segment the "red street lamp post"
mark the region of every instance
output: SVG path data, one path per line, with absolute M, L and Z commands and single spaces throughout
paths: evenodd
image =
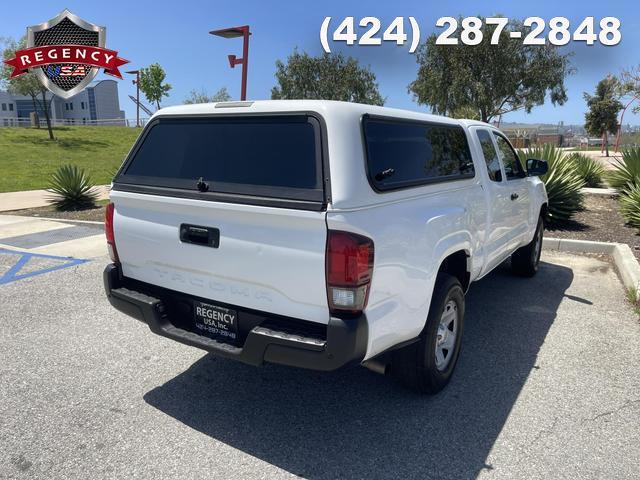
M 249 49 L 249 37 L 251 34 L 249 25 L 245 25 L 243 26 L 235 27 L 211 31 L 210 34 L 225 38 L 232 38 L 243 37 L 243 57 L 239 59 L 234 55 L 228 55 L 230 67 L 233 68 L 237 65 L 242 65 L 241 101 L 246 101 L 247 76 Z

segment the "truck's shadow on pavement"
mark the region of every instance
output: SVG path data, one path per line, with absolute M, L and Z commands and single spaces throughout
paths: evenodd
M 388 379 L 357 366 L 326 374 L 270 365 L 258 369 L 207 355 L 177 377 L 147 393 L 144 398 L 149 404 L 200 432 L 294 474 L 311 478 L 473 478 L 483 469 L 493 469 L 486 459 L 527 377 L 535 374 L 537 354 L 555 318 L 558 307 L 573 278 L 571 269 L 543 262 L 539 273 L 533 280 L 513 277 L 504 266 L 472 286 L 467 298 L 467 313 L 461 358 L 452 382 L 445 390 L 435 397 L 420 396 L 407 391 Z

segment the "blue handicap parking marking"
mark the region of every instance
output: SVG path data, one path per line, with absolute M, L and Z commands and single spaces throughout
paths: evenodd
M 64 257 L 18 251 L 0 248 L 0 254 L 20 255 L 20 259 L 6 272 L 0 276 L 0 285 L 9 283 L 31 277 L 50 272 L 74 266 L 80 265 L 89 261 L 85 259 L 78 259 L 70 257 Z M 53 260 L 59 260 L 63 262 L 59 264 L 21 274 L 19 273 L 32 258 L 39 258 Z

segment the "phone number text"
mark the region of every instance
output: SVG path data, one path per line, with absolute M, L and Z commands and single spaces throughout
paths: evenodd
M 570 20 L 565 17 L 553 17 L 548 22 L 540 17 L 529 17 L 522 21 L 522 30 L 506 29 L 510 21 L 504 17 L 489 17 L 482 19 L 478 17 L 465 17 L 460 20 L 453 17 L 440 17 L 434 25 L 444 30 L 436 36 L 436 45 L 477 45 L 487 40 L 493 45 L 498 45 L 502 38 L 521 39 L 524 45 L 544 45 L 548 43 L 558 46 L 566 45 L 570 42 L 583 42 L 591 46 L 597 42 L 606 46 L 615 46 L 622 40 L 620 19 L 613 17 L 604 17 L 598 20 L 594 17 L 586 17 L 573 29 Z M 346 17 L 340 21 L 335 29 L 331 31 L 332 17 L 325 17 L 320 28 L 320 41 L 325 52 L 331 53 L 329 38 L 334 42 L 344 42 L 348 45 L 376 46 L 386 42 L 394 42 L 401 47 L 409 43 L 409 52 L 414 53 L 418 47 L 421 37 L 419 24 L 414 17 L 395 17 L 390 23 L 385 25 L 376 17 L 363 17 L 357 21 L 355 17 Z M 490 35 L 485 35 L 484 25 L 495 27 Z

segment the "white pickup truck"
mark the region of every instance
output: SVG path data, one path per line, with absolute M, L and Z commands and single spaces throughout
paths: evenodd
M 115 308 L 146 323 L 155 334 L 253 365 L 269 362 L 320 370 L 332 370 L 353 362 L 394 375 L 411 388 L 433 394 L 447 385 L 457 361 L 464 322 L 464 295 L 471 282 L 481 278 L 509 257 L 516 274 L 531 276 L 538 270 L 547 197 L 543 183 L 536 177 L 547 170 L 546 162 L 532 159 L 523 167 L 508 140 L 499 130 L 488 124 L 381 107 L 330 101 L 255 101 L 181 106 L 162 109 L 151 118 L 113 181 L 105 229 L 112 262 L 103 273 L 107 297 Z

